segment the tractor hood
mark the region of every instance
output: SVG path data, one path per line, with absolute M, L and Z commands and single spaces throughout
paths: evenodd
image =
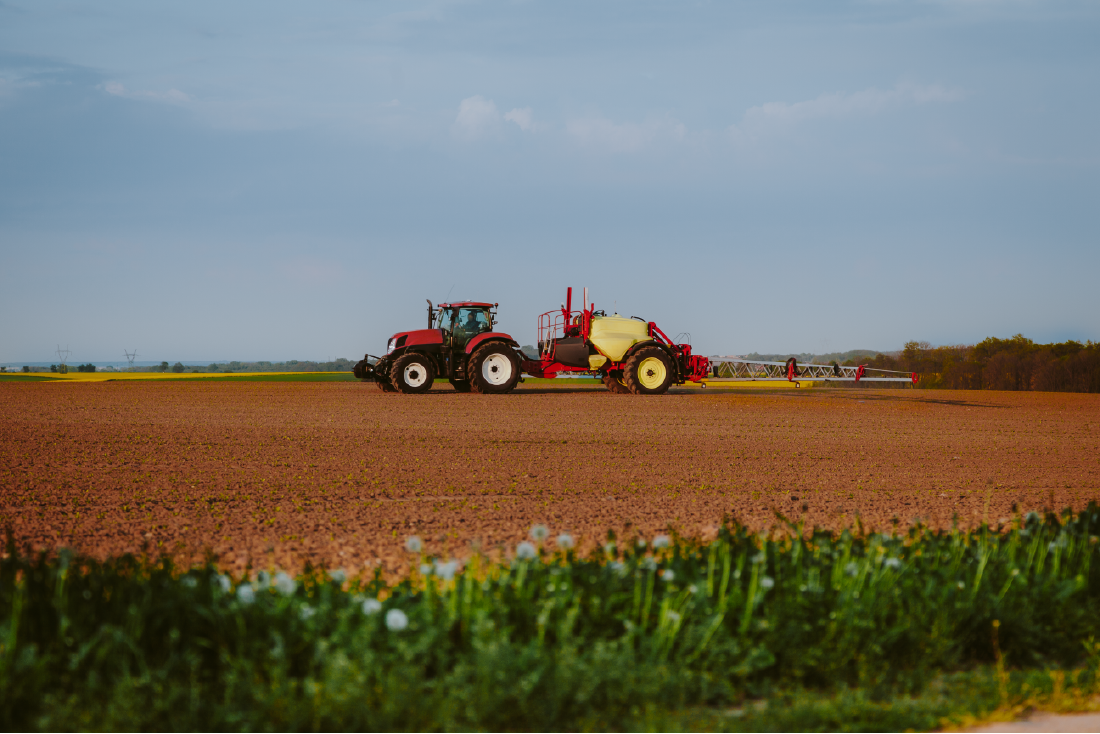
M 409 346 L 429 344 L 443 344 L 443 331 L 439 329 L 422 329 L 412 331 L 396 333 L 388 340 L 386 354 L 391 354 L 394 350 Z

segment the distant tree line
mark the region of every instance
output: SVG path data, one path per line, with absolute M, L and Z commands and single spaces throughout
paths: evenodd
M 185 366 L 178 362 L 170 367 L 166 361 L 154 367 L 142 368 L 146 371 L 163 372 L 222 373 L 249 372 L 333 372 L 350 371 L 355 363 L 343 357 L 327 362 L 289 360 L 282 362 L 261 361 L 249 362 L 236 361 L 211 363 L 206 367 Z
M 988 338 L 978 344 L 934 347 L 926 342 L 909 341 L 900 353 L 878 354 L 862 361 L 852 360 L 844 364 L 865 364 L 869 367 L 920 373 L 919 388 L 948 389 L 1084 392 L 1100 392 L 1100 343 L 1068 341 L 1062 343 L 1038 344 L 1020 334 L 1007 339 Z

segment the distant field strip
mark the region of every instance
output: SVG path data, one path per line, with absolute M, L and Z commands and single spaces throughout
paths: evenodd
M 242 373 L 198 373 L 190 372 L 178 373 L 102 372 L 89 373 L 71 372 L 66 374 L 54 373 L 24 373 L 0 374 L 0 381 L 13 382 L 36 382 L 47 381 L 70 382 L 98 382 L 155 380 L 234 382 L 314 382 L 353 381 L 357 379 L 349 372 L 264 372 Z

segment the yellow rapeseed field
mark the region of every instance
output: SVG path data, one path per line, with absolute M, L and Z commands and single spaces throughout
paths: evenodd
M 126 380 L 164 380 L 183 379 L 239 377 L 243 378 L 260 376 L 269 377 L 294 374 L 303 374 L 296 372 L 245 372 L 223 373 L 195 373 L 191 372 L 175 373 L 167 372 L 163 373 L 143 372 L 104 372 L 84 373 L 72 371 L 65 374 L 57 373 L 31 373 L 31 376 L 47 377 L 57 381 L 78 382 L 100 382 Z M 310 374 L 336 374 L 338 373 L 308 373 Z

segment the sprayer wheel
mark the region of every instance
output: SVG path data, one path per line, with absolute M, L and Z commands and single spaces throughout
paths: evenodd
M 601 378 L 605 386 L 612 394 L 631 394 L 630 390 L 624 383 L 621 369 L 612 371 L 601 373 Z
M 674 379 L 673 365 L 665 350 L 656 346 L 649 346 L 640 349 L 629 357 L 624 368 L 624 382 L 631 392 L 638 395 L 658 395 L 667 392 Z

